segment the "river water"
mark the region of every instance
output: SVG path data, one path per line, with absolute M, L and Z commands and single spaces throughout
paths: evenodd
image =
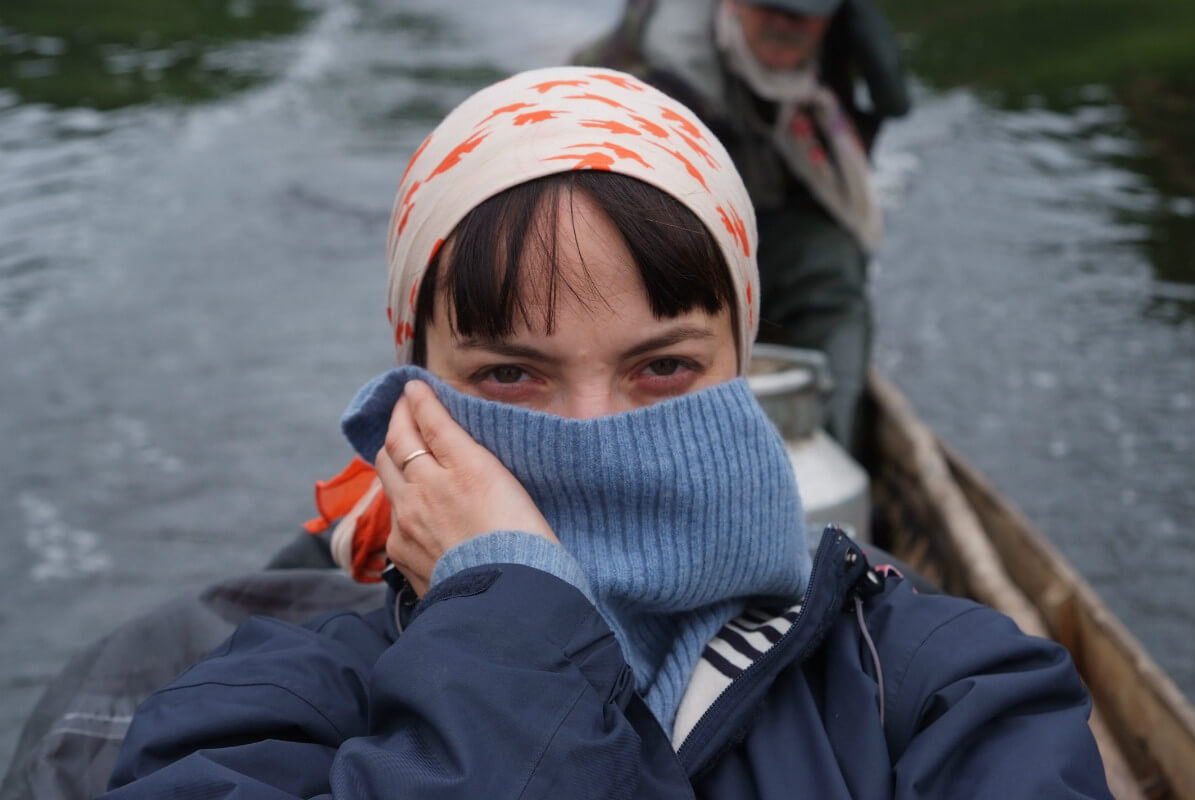
M 201 101 L 151 92 L 148 101 L 99 111 L 35 95 L 36 79 L 66 69 L 72 42 L 19 36 L 0 13 L 0 71 L 19 60 L 20 91 L 0 88 L 0 441 L 0 510 L 6 546 L 0 565 L 0 765 L 10 757 L 19 726 L 45 684 L 76 648 L 161 600 L 264 563 L 311 514 L 310 484 L 342 467 L 349 454 L 335 423 L 358 384 L 390 364 L 383 295 L 385 230 L 392 196 L 406 159 L 433 123 L 472 89 L 517 69 L 560 62 L 613 18 L 620 2 L 456 0 L 325 0 L 294 30 L 220 41 L 198 54 L 153 43 L 106 53 L 108 72 L 141 87 L 174 79 L 170 64 L 189 59 L 188 76 L 223 76 Z M 890 226 L 872 281 L 878 322 L 877 365 L 906 391 L 927 420 L 1029 513 L 1190 696 L 1195 682 L 1195 278 L 1160 277 L 1149 260 L 1152 215 L 1195 226 L 1195 200 L 1162 196 L 1124 163 L 1141 146 L 1113 100 L 1094 87 L 1083 104 L 1066 112 L 993 110 L 967 93 L 919 93 L 916 113 L 886 129 L 876 163 Z M 253 2 L 233 2 L 222 13 L 244 17 Z

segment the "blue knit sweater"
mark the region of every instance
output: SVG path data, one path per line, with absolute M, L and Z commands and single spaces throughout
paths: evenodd
M 379 376 L 360 390 L 342 418 L 342 428 L 357 452 L 370 461 L 381 448 L 394 404 L 408 379 L 428 381 L 454 419 L 518 478 L 556 533 L 561 544 L 521 531 L 498 531 L 463 542 L 440 558 L 432 577 L 432 585 L 467 567 L 491 563 L 517 563 L 544 570 L 576 586 L 590 597 L 610 625 L 636 678 L 637 686 L 665 730 L 669 730 L 691 672 L 708 640 L 750 602 L 791 602 L 802 594 L 810 567 L 796 483 L 783 442 L 742 378 L 629 412 L 593 419 L 569 419 L 464 395 L 418 367 L 402 367 Z

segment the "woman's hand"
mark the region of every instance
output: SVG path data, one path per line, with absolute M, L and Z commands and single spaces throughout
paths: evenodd
M 445 551 L 471 538 L 497 530 L 519 530 L 557 541 L 548 523 L 518 480 L 493 456 L 455 422 L 426 383 L 411 380 L 395 406 L 383 448 L 378 452 L 375 465 L 384 491 L 391 504 L 391 529 L 385 552 L 420 597 L 427 591 L 434 566 Z M 406 459 L 422 449 L 429 452 Z

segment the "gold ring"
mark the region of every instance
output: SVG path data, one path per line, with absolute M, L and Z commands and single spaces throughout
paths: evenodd
M 412 452 L 403 459 L 399 466 L 401 471 L 404 471 L 407 465 L 412 461 L 420 456 L 430 454 L 429 450 L 420 448 Z

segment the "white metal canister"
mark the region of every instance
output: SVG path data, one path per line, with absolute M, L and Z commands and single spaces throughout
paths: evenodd
M 811 547 L 815 547 L 826 524 L 836 524 L 859 541 L 870 542 L 869 477 L 860 464 L 823 430 L 825 398 L 832 385 L 825 357 L 820 351 L 757 343 L 747 379 L 750 387 L 763 408 L 784 437 L 804 508 Z

